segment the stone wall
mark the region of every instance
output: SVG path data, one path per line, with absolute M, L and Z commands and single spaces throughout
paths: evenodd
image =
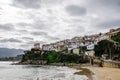
M 94 64 L 95 64 L 101 67 L 105 67 L 116 68 L 120 68 L 120 62 L 118 61 L 110 61 L 106 60 L 94 59 Z
M 107 67 L 114 68 L 120 68 L 120 62 L 114 61 L 103 61 L 102 64 L 103 67 Z

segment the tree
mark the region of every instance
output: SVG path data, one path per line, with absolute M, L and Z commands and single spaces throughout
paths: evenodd
M 95 49 L 95 55 L 99 57 L 101 57 L 102 53 L 103 55 L 104 53 L 109 55 L 110 51 L 111 50 L 112 52 L 111 53 L 114 51 L 112 50 L 111 49 L 114 49 L 114 43 L 108 40 L 103 40 L 99 42 L 98 42 L 97 46 L 96 44 L 94 51 Z
M 117 34 L 117 35 L 111 37 L 111 39 L 119 43 L 120 45 L 120 32 L 118 33 Z

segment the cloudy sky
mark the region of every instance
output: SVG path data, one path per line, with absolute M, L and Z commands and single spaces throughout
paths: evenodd
M 75 36 L 81 36 L 93 34 L 101 32 L 105 32 L 112 28 L 118 28 L 120 25 L 120 0 L 0 0 L 0 47 L 23 49 L 28 49 L 32 47 L 33 43 L 38 42 L 42 44 L 50 43 L 53 42 L 65 39 L 71 38 Z

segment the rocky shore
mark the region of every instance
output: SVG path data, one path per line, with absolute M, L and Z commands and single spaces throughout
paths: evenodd
M 48 64 L 47 61 L 48 60 L 27 60 L 23 62 L 19 62 L 18 64 L 26 65 L 30 64 L 35 65 L 44 65 Z

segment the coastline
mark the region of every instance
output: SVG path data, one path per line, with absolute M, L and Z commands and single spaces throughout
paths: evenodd
M 88 80 L 94 80 L 93 77 L 94 74 L 90 69 L 78 66 L 69 66 L 67 67 L 73 68 L 79 70 L 80 70 L 80 71 L 73 73 L 79 75 L 84 75 L 88 77 Z
M 74 73 L 76 75 L 77 74 L 77 75 L 85 75 L 86 77 L 88 77 L 88 80 L 93 80 L 93 72 L 90 70 L 91 69 L 85 68 L 83 66 L 82 64 L 73 64 L 73 63 L 51 63 L 51 64 L 45 64 L 50 66 L 64 66 L 75 69 L 80 70 L 80 71 Z M 28 64 L 21 64 L 22 63 L 14 64 L 14 65 L 28 65 Z M 29 65 L 37 65 L 37 64 L 29 64 Z M 86 63 L 84 66 L 88 66 Z M 39 65 L 39 64 L 38 65 Z
M 50 66 L 64 66 L 75 69 L 79 70 L 81 70 L 74 73 L 76 75 L 84 75 L 89 78 L 87 79 L 89 80 L 94 80 L 94 76 L 93 78 L 94 74 L 91 70 L 92 69 L 87 68 L 87 67 L 92 65 L 87 64 L 71 64 L 57 63 L 52 63 L 54 64 L 50 64 Z
M 88 77 L 88 80 L 120 80 L 120 69 L 118 68 L 112 68 L 104 67 L 100 67 L 93 65 L 94 66 L 87 64 L 71 64 L 57 63 L 51 63 L 53 64 L 49 64 L 49 66 L 65 66 L 70 68 L 74 68 L 75 69 L 80 70 L 80 71 L 73 73 L 79 75 L 84 75 Z M 34 64 L 29 64 L 32 65 Z M 22 65 L 21 63 L 20 65 Z

